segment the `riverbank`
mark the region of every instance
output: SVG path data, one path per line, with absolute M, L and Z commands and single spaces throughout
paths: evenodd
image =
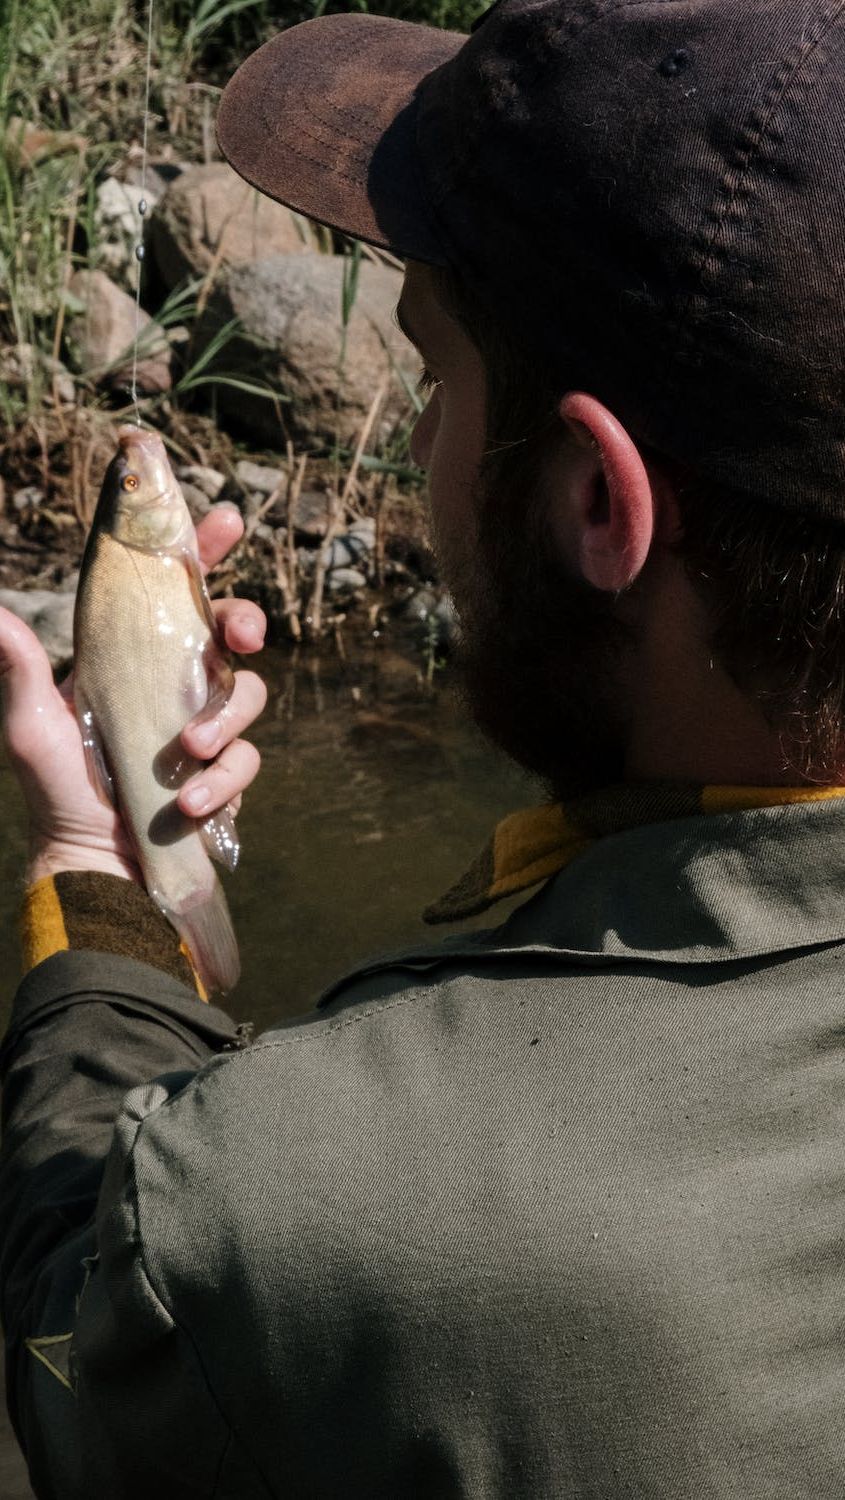
M 84 0 L 71 25 L 45 0 L 11 0 L 0 27 L 0 589 L 59 593 L 65 602 L 23 601 L 23 611 L 64 617 L 97 495 L 120 422 L 138 419 L 161 432 L 195 515 L 218 499 L 232 500 L 245 514 L 246 539 L 212 586 L 218 593 L 236 587 L 262 602 L 275 641 L 321 641 L 418 622 L 431 670 L 451 640 L 452 615 L 439 587 L 428 532 L 422 476 L 409 461 L 408 437 L 423 400 L 417 392 L 418 360 L 394 323 L 402 266 L 388 253 L 350 242 L 250 190 L 218 157 L 213 126 L 217 98 L 239 58 L 281 24 L 308 16 L 307 4 L 282 15 L 261 0 L 182 7 L 178 0 L 157 0 L 153 13 L 149 111 L 145 122 L 146 8 L 127 1 Z M 416 0 L 417 19 L 465 27 L 475 6 Z

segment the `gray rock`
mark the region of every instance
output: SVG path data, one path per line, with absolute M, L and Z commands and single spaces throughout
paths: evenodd
M 453 646 L 458 629 L 458 618 L 453 602 L 448 594 L 428 588 L 421 588 L 416 590 L 404 605 L 402 613 L 405 618 L 417 622 L 427 631 L 434 630 L 436 644 L 446 647 Z
M 193 518 L 197 519 L 208 513 L 212 506 L 212 502 L 204 490 L 197 485 L 185 480 L 180 480 L 180 486 L 186 502 Z
M 402 616 L 408 619 L 423 622 L 434 612 L 438 602 L 438 597 L 432 589 L 420 588 L 409 597 L 402 608 Z
M 60 405 L 71 405 L 75 403 L 75 384 L 72 376 L 66 367 L 61 361 L 45 355 L 42 360 L 43 366 L 50 383 L 50 393 L 56 396 Z
M 306 220 L 253 189 L 224 162 L 188 168 L 173 181 L 156 206 L 151 219 L 151 243 L 156 262 L 169 289 L 186 278 L 206 274 L 215 263 L 222 269 L 277 253 L 296 255 L 315 248 L 316 238 Z
M 136 246 L 143 240 L 145 220 L 139 209 L 140 202 L 146 201 L 148 209 L 147 219 L 159 196 L 154 179 L 148 182 L 143 191 L 138 185 L 108 177 L 97 187 L 94 212 L 95 258 L 97 266 L 127 291 L 134 293 L 137 274 Z
M 0 350 L 0 381 L 11 386 L 24 386 L 33 381 L 40 372 L 49 388 L 48 397 L 55 392 L 60 404 L 69 405 L 75 402 L 75 386 L 72 376 L 61 361 L 41 352 L 33 344 L 23 343 Z
M 297 535 L 316 541 L 324 537 L 328 528 L 329 516 L 329 498 L 324 492 L 312 491 L 302 491 L 299 496 L 294 511 L 294 525 Z
M 359 539 L 370 551 L 374 550 L 376 535 L 376 522 L 374 517 L 361 517 L 352 523 L 347 530 L 347 536 Z
M 102 271 L 83 270 L 75 273 L 68 286 L 72 296 L 84 310 L 69 318 L 68 341 L 80 370 L 104 385 L 124 389 L 130 385 L 136 324 L 136 306 L 133 298 L 110 280 Z M 142 308 L 138 322 L 140 334 L 137 380 L 139 392 L 153 394 L 169 390 L 171 385 L 170 363 L 171 351 L 166 337 Z
M 391 364 L 391 358 L 412 379 L 419 361 L 391 319 L 401 288 L 401 274 L 391 267 L 362 263 L 356 299 L 348 324 L 343 369 L 339 375 L 342 343 L 341 302 L 343 263 L 339 255 L 275 256 L 230 269 L 214 290 L 196 336 L 202 350 L 224 323 L 239 319 L 239 329 L 219 354 L 219 367 L 263 384 L 288 399 L 284 407 L 285 423 L 294 437 L 307 443 L 331 444 L 337 435 L 342 445 L 353 448 L 382 378 L 389 377 L 388 395 L 376 430 L 383 430 L 409 409 L 408 398 Z M 220 385 L 217 403 L 265 443 L 278 442 L 278 419 L 273 401 Z
M 432 615 L 439 626 L 439 645 L 451 647 L 455 642 L 459 628 L 459 622 L 457 612 L 450 596 L 446 593 L 440 599 Z
M 210 501 L 216 501 L 225 483 L 225 476 L 219 471 L 211 467 L 202 465 L 184 465 L 175 470 L 180 481 L 186 481 L 202 491 Z
M 48 590 L 15 590 L 1 589 L 0 594 L 0 604 L 15 614 L 32 628 L 44 647 L 54 668 L 70 661 L 73 651 L 73 619 L 75 595 L 65 591 L 54 593 Z
M 286 474 L 283 470 L 257 464 L 248 460 L 241 460 L 235 466 L 234 472 L 236 478 L 245 491 L 256 492 L 266 498 L 276 490 L 284 493 L 286 482 Z
M 322 549 L 322 556 L 328 570 L 344 569 L 366 564 L 372 549 L 365 538 L 350 531 L 334 538 L 330 544 Z
M 334 595 L 353 592 L 366 587 L 366 576 L 357 569 L 352 567 L 344 567 L 335 569 L 326 575 L 326 588 L 328 593 Z
M 19 489 L 13 493 L 12 502 L 14 509 L 21 513 L 39 508 L 45 498 L 42 490 L 36 486 L 30 485 Z
M 0 381 L 9 385 L 18 386 L 26 384 L 34 378 L 39 362 L 38 351 L 34 345 L 24 342 L 0 349 Z

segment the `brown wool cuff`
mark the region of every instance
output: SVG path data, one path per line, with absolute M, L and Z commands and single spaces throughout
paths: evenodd
M 132 880 L 97 872 L 65 872 L 39 880 L 26 890 L 21 916 L 22 972 L 26 973 L 53 954 L 65 950 L 83 950 L 120 955 L 146 963 L 195 988 L 202 999 L 208 999 L 185 948 L 173 928 L 143 888 Z

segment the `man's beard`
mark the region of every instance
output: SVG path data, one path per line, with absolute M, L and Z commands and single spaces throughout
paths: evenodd
M 567 575 L 554 555 L 550 534 L 534 525 L 522 495 L 509 499 L 498 492 L 494 503 L 479 485 L 476 514 L 480 516 L 479 534 L 473 553 L 440 557 L 461 624 L 457 652 L 465 701 L 480 730 L 524 768 L 541 778 L 554 797 L 568 796 L 622 780 L 624 764 L 624 728 L 613 688 L 614 667 L 624 636 L 615 614 L 613 597 Z

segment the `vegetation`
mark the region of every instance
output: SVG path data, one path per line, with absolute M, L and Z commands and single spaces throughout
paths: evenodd
M 221 87 L 243 55 L 282 28 L 328 11 L 367 10 L 464 31 L 484 7 L 484 0 L 302 0 L 154 0 L 150 35 L 146 0 L 0 0 L 0 513 L 4 472 L 13 485 L 38 482 L 50 497 L 49 515 L 63 535 L 69 518 L 75 526 L 88 520 L 91 485 L 108 453 L 115 405 L 92 381 L 75 374 L 76 402 L 70 409 L 59 398 L 57 379 L 66 381 L 67 324 L 74 307 L 68 288 L 74 270 L 97 267 L 94 212 L 98 182 L 141 160 L 148 42 L 151 60 L 148 124 L 150 155 L 202 161 L 213 153 L 213 116 Z M 215 389 L 223 377 L 207 351 L 195 359 L 188 356 L 167 399 L 152 398 L 145 406 L 178 454 L 221 462 L 213 418 Z M 407 429 L 400 426 L 390 436 L 380 435 L 374 451 L 344 451 L 337 443 L 328 458 L 337 494 L 349 498 L 351 473 L 356 497 L 367 485 L 373 511 L 383 516 L 386 486 L 415 486 L 406 451 Z M 198 283 L 179 288 L 155 314 L 156 327 L 190 326 L 209 289 Z M 350 247 L 339 316 L 344 338 L 357 290 L 359 249 Z M 420 400 L 406 382 L 409 420 Z M 217 356 L 235 329 L 223 329 L 212 353 Z M 288 453 L 292 473 L 299 465 Z

